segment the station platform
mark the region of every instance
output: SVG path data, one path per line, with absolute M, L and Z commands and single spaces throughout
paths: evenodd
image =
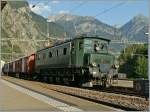
M 0 112 L 23 112 L 21 111 L 26 112 L 37 112 L 42 111 L 46 112 L 47 110 L 47 112 L 52 111 L 60 111 L 60 110 L 52 106 L 41 101 L 34 98 L 15 89 L 10 87 L 4 83 L 3 82 L 1 78 L 0 81 Z
M 74 112 L 95 111 L 95 112 L 104 111 L 120 111 L 120 108 L 119 110 L 108 106 L 103 105 L 93 102 L 82 99 L 72 96 L 64 94 L 54 91 L 41 88 L 39 85 L 31 84 L 27 81 L 23 81 L 24 85 L 26 85 L 32 87 L 32 89 L 36 89 L 40 91 L 37 92 L 36 90 L 36 92 L 22 87 L 14 84 L 5 80 L 0 78 L 0 112 L 49 112 L 53 111 L 57 112 L 61 111 Z M 42 92 L 44 92 L 48 94 L 46 95 L 42 94 Z

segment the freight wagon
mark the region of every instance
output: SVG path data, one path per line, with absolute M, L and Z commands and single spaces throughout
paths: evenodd
M 22 57 L 14 61 L 4 64 L 3 71 L 3 73 L 8 75 L 20 78 L 29 79 L 30 79 L 34 76 L 32 76 L 34 72 L 35 56 L 35 54 L 33 54 L 29 56 Z

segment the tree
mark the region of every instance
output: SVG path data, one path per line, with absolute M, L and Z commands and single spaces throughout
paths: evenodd
M 134 67 L 134 71 L 137 76 L 138 77 L 142 77 L 146 79 L 148 78 L 148 59 L 143 56 L 140 57 L 139 56 L 135 62 Z
M 126 51 L 125 54 L 122 50 L 121 56 L 120 54 L 118 61 L 119 59 L 120 65 L 119 72 L 121 72 L 126 73 L 128 78 L 137 78 L 141 77 L 144 78 L 148 78 L 148 45 L 146 44 L 142 45 L 132 45 L 126 48 L 125 51 Z

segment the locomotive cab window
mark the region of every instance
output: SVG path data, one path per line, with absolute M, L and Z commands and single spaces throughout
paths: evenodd
M 102 43 L 100 47 L 101 50 L 107 50 L 107 44 L 106 43 Z
M 91 44 L 92 46 L 92 41 L 90 40 L 85 40 L 84 44 L 84 48 L 89 51 L 93 48 L 92 47 Z
M 73 42 L 71 45 L 71 54 L 74 54 L 75 52 L 75 46 Z
M 80 51 L 83 47 L 83 42 L 79 42 L 79 49 Z
M 63 50 L 63 54 L 66 55 L 67 53 L 67 48 L 64 48 Z
M 49 58 L 53 57 L 52 56 L 52 52 L 49 52 Z
M 100 45 L 98 41 L 95 41 L 94 44 L 94 51 L 96 52 L 100 50 Z
M 71 45 L 72 50 L 76 49 L 75 48 L 75 46 L 73 42 Z
M 56 52 L 56 56 L 58 56 L 58 49 Z

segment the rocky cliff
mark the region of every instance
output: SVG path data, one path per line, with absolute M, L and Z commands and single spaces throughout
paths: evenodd
M 47 36 L 47 32 L 49 32 L 50 36 L 54 37 L 52 38 L 58 37 L 62 38 L 66 37 L 65 32 L 61 26 L 55 23 L 47 23 L 47 20 L 41 16 L 36 14 L 31 11 L 27 2 L 25 1 L 8 1 L 5 7 L 3 8 L 2 13 L 2 21 L 1 19 L 2 28 L 1 26 L 2 31 L 1 38 L 3 39 L 2 44 L 2 53 L 12 53 L 12 49 L 13 50 L 14 58 L 20 56 L 29 54 L 34 52 L 38 49 L 43 48 L 45 45 L 46 41 L 36 41 L 39 40 L 48 40 Z M 7 60 L 12 56 L 10 56 L 6 54 L 2 54 L 2 58 L 3 60 Z M 47 31 L 47 29 L 49 26 L 49 31 Z M 48 41 L 52 41 L 54 40 L 50 40 Z M 15 40 L 12 39 L 15 38 Z M 8 40 L 3 40 L 6 39 Z

